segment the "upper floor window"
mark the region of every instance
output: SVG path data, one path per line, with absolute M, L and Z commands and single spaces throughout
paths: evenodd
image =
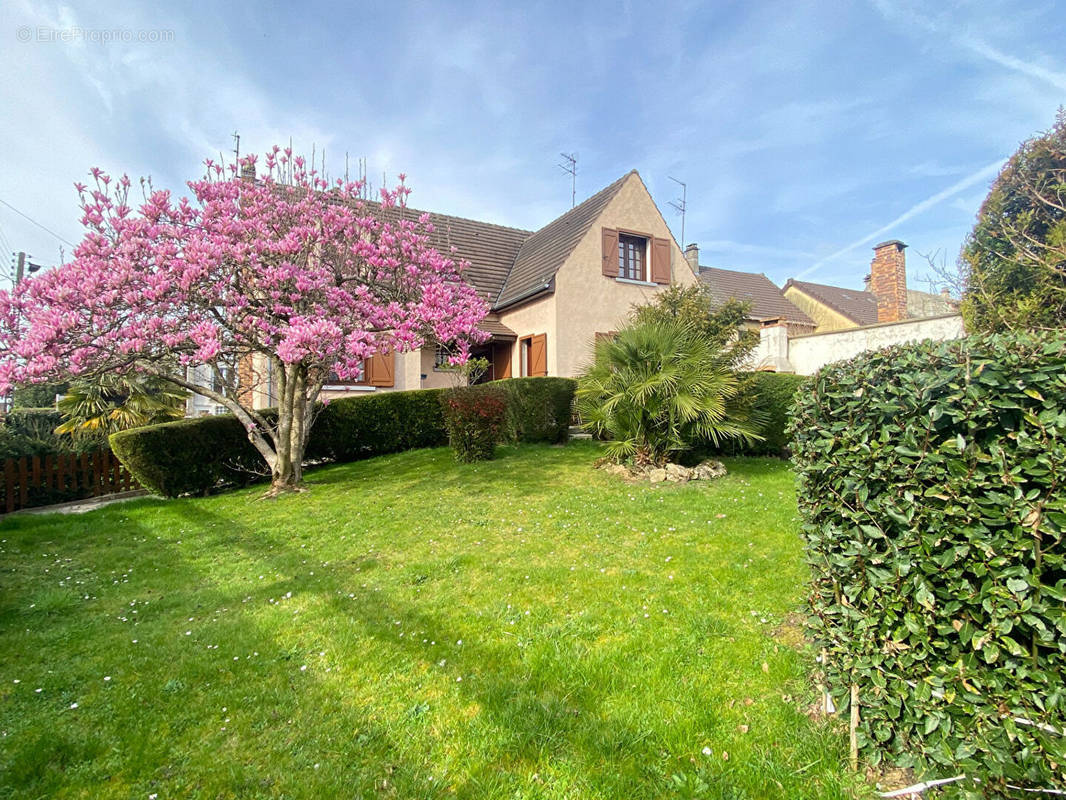
M 619 281 L 668 285 L 672 280 L 672 244 L 670 239 L 657 237 L 638 231 L 626 231 L 603 227 L 601 231 L 602 249 L 602 275 Z
M 642 282 L 646 279 L 645 272 L 647 241 L 644 237 L 619 233 L 618 240 L 619 277 Z

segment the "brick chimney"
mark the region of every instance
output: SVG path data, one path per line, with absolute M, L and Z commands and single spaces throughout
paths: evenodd
M 874 294 L 877 300 L 879 323 L 902 321 L 907 318 L 907 297 L 905 255 L 903 250 L 908 246 L 898 240 L 890 240 L 877 245 L 872 249 L 876 252 L 871 264 L 870 291 Z
M 239 175 L 242 180 L 250 182 L 254 182 L 256 177 L 256 168 L 254 163 L 246 162 L 240 165 Z
M 693 273 L 698 276 L 699 274 L 699 251 L 696 243 L 691 243 L 686 246 L 684 253 L 685 259 Z

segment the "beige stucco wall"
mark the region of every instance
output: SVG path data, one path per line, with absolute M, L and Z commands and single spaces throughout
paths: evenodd
M 859 327 L 848 330 L 816 334 L 791 338 L 788 343 L 788 359 L 797 374 L 810 375 L 826 364 L 855 356 L 862 352 L 892 345 L 929 339 L 936 341 L 959 339 L 966 335 L 960 315 L 949 315 L 939 317 Z
M 420 365 L 420 375 L 426 375 L 420 384 L 420 388 L 428 389 L 441 388 L 451 388 L 456 384 L 452 372 L 434 369 L 434 365 L 436 358 L 436 348 L 423 348 L 419 353 Z
M 511 356 L 511 377 L 521 377 L 520 365 L 521 351 L 520 341 L 522 337 L 542 334 L 546 335 L 546 354 L 548 375 L 559 376 L 557 351 L 558 339 L 557 294 L 552 294 L 500 313 L 500 320 L 502 324 L 515 332 L 520 339 L 513 344 Z
M 639 176 L 633 172 L 626 180 L 621 188 L 576 247 L 556 275 L 555 307 L 557 336 L 554 348 L 549 335 L 549 374 L 570 377 L 578 375 L 591 357 L 595 333 L 616 330 L 623 325 L 634 305 L 644 304 L 665 287 L 653 284 L 632 284 L 602 275 L 602 227 L 635 231 L 670 241 L 672 278 L 675 284 L 691 285 L 697 282 L 670 230 Z M 512 324 L 504 322 L 521 334 Z
M 807 314 L 816 324 L 815 333 L 820 333 L 857 327 L 854 321 L 809 296 L 795 287 L 791 286 L 785 289 L 784 296 L 795 305 Z

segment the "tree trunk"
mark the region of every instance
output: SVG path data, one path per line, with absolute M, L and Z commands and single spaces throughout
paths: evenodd
M 302 468 L 307 439 L 307 430 L 310 420 L 306 368 L 301 365 L 285 365 L 280 376 L 280 394 L 278 406 L 278 418 L 275 445 L 276 458 L 271 466 L 271 486 L 266 496 L 276 496 L 283 493 L 302 490 L 303 473 Z

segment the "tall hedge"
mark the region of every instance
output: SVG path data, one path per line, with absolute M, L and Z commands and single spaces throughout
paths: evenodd
M 850 685 L 859 686 L 861 718 L 857 739 L 865 759 L 915 767 L 928 777 L 975 776 L 982 782 L 967 790 L 993 796 L 1014 796 L 1008 786 L 1066 788 L 1066 519 L 1066 337 L 1023 337 L 984 337 L 893 347 L 824 368 L 797 398 L 792 433 L 807 556 L 811 569 L 810 626 L 818 645 L 825 648 L 827 680 L 839 708 L 847 707 Z

